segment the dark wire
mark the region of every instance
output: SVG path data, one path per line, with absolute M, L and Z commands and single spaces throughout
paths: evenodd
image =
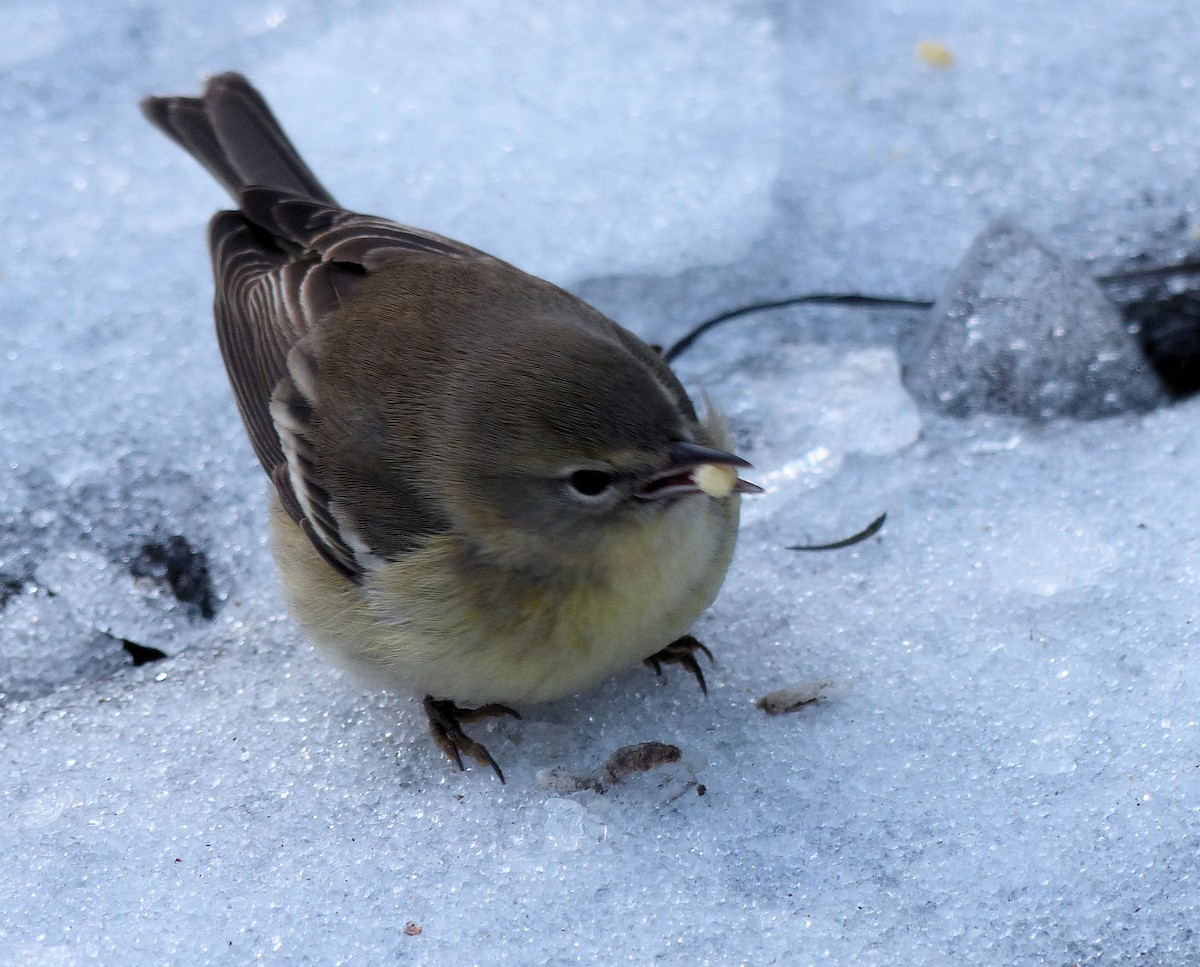
M 934 301 L 870 296 L 858 294 L 813 293 L 780 300 L 755 303 L 724 312 L 698 324 L 663 352 L 664 361 L 670 362 L 690 348 L 701 335 L 724 323 L 750 314 L 798 305 L 829 305 L 875 309 L 891 308 L 930 309 L 934 305 Z
M 1193 272 L 1200 272 L 1200 260 L 1187 259 L 1180 262 L 1163 266 L 1140 268 L 1100 275 L 1095 278 L 1100 285 L 1116 285 L 1134 281 L 1155 279 Z
M 812 293 L 783 299 L 754 303 L 723 312 L 699 323 L 663 352 L 664 361 L 670 362 L 689 349 L 698 338 L 717 326 L 744 316 L 760 312 L 800 305 L 828 305 L 874 309 L 900 308 L 928 310 L 936 303 L 930 300 L 882 297 L 851 293 Z M 1200 272 L 1200 259 L 1190 258 L 1169 265 L 1139 268 L 1103 274 L 1095 277 L 1098 284 L 1111 287 L 1141 280 L 1152 280 L 1190 272 Z

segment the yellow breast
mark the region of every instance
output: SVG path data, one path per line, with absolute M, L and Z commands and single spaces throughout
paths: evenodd
M 623 530 L 595 546 L 595 563 L 588 580 L 533 584 L 476 568 L 464 569 L 455 536 L 437 537 L 427 546 L 368 574 L 361 588 L 333 574 L 289 517 L 278 509 L 272 515 L 274 547 L 281 570 L 289 571 L 292 609 L 331 657 L 383 684 L 466 703 L 521 703 L 551 700 L 578 691 L 651 654 L 683 635 L 717 594 L 732 556 L 738 521 L 738 496 L 712 497 L 696 495 L 677 502 L 649 522 Z

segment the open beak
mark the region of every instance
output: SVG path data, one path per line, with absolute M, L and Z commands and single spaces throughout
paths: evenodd
M 647 500 L 667 499 L 702 492 L 712 497 L 725 497 L 732 493 L 751 494 L 764 492 L 760 486 L 738 478 L 737 468 L 749 468 L 751 464 L 734 454 L 686 441 L 672 443 L 669 463 L 665 468 L 640 481 L 633 492 L 636 497 Z

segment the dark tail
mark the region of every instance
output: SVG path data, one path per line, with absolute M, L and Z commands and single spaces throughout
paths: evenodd
M 238 200 L 242 190 L 250 185 L 263 185 L 334 205 L 335 201 L 303 161 L 260 94 L 241 73 L 227 72 L 209 78 L 201 97 L 170 96 L 145 98 L 141 103 L 142 110 L 149 120 L 196 159 Z

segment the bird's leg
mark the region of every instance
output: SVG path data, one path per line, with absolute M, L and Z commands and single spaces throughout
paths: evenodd
M 505 780 L 501 769 L 485 747 L 465 734 L 461 725 L 496 716 L 507 715 L 520 719 L 520 715 L 514 709 L 498 704 L 489 704 L 473 709 L 457 707 L 451 700 L 439 700 L 427 695 L 422 702 L 429 721 L 429 730 L 434 742 L 463 771 L 462 753 L 466 753 L 482 765 L 491 766 L 503 785 Z
M 697 652 L 703 653 L 712 664 L 714 656 L 706 646 L 692 635 L 684 635 L 643 660 L 644 664 L 653 669 L 656 674 L 662 676 L 662 664 L 675 664 L 681 666 L 692 674 L 698 682 L 703 693 L 707 695 L 707 687 L 704 675 L 696 657 Z

